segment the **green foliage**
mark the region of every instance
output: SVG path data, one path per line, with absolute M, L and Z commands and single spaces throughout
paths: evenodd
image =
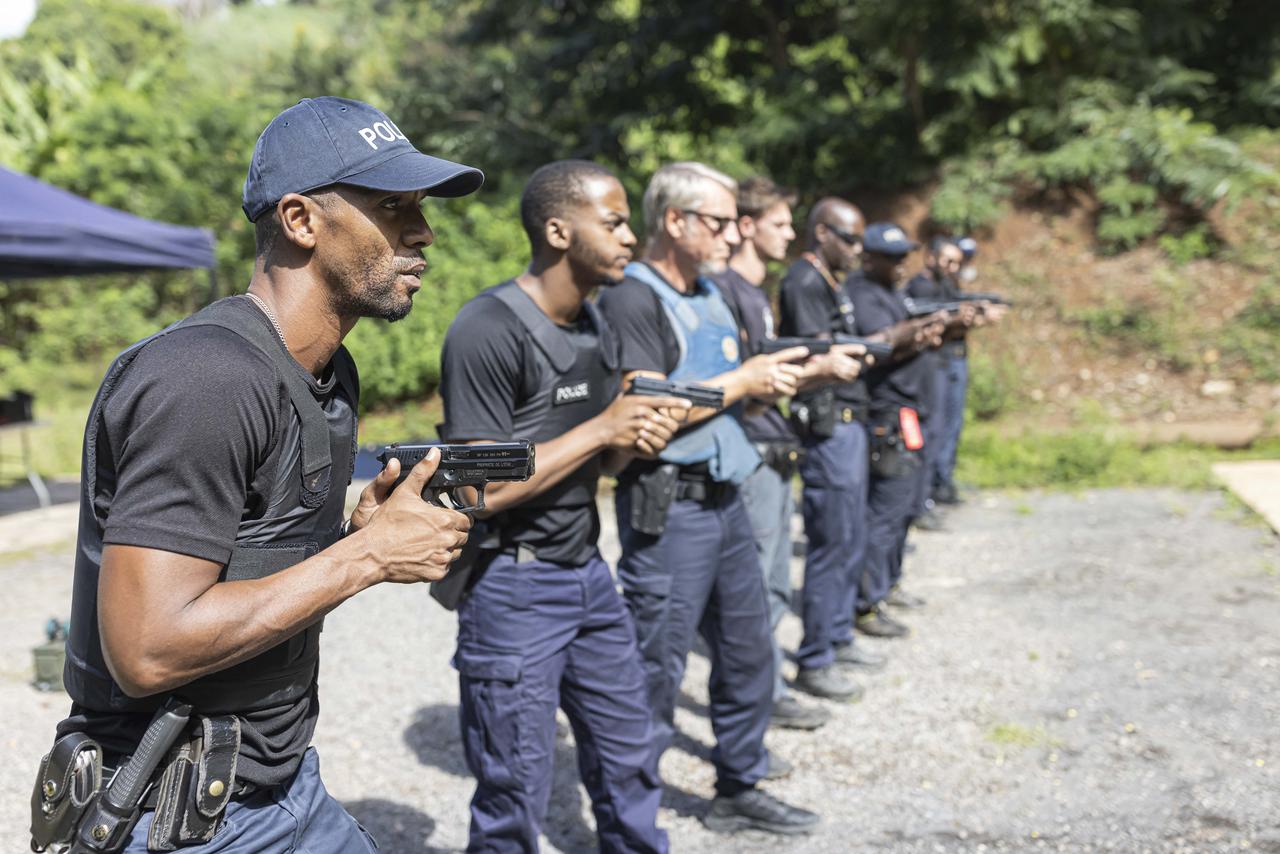
M 1206 224 L 1201 224 L 1178 235 L 1170 234 L 1161 235 L 1157 243 L 1174 264 L 1181 266 L 1194 261 L 1212 256 L 1215 250 L 1215 243 Z
M 515 201 L 502 205 L 487 206 L 476 202 L 450 203 L 449 225 L 437 231 L 437 242 L 427 252 L 429 266 L 421 291 L 415 296 L 415 307 L 404 320 L 394 323 L 372 320 L 361 321 L 345 341 L 360 366 L 362 407 L 370 408 L 402 400 L 421 399 L 432 392 L 439 383 L 440 351 L 448 327 L 459 308 L 479 291 L 514 276 L 528 264 L 528 243 L 518 219 Z
M 1183 442 L 1148 446 L 1099 426 L 1059 433 L 1026 429 L 1013 435 L 998 424 L 967 425 L 958 457 L 957 480 L 983 488 L 1051 488 L 1074 489 L 1134 486 L 1167 486 L 1188 489 L 1204 489 L 1214 486 L 1211 464 L 1221 461 L 1274 458 L 1280 451 L 1280 440 L 1269 439 L 1243 451 L 1227 451 Z
M 969 378 L 965 403 L 968 417 L 982 421 L 989 421 L 1013 410 L 1019 403 L 1018 392 L 1023 386 L 1017 365 L 1007 360 L 996 360 L 980 349 L 970 353 L 968 361 Z
M 1280 279 L 1269 277 L 1256 287 L 1244 309 L 1240 312 L 1231 328 L 1232 333 L 1225 341 L 1223 351 L 1226 356 L 1243 361 L 1259 380 L 1270 382 L 1280 382 Z

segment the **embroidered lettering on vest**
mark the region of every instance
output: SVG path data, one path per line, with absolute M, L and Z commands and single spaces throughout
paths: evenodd
M 589 381 L 584 381 L 554 388 L 553 405 L 560 405 L 577 402 L 589 399 L 590 395 L 590 386 Z

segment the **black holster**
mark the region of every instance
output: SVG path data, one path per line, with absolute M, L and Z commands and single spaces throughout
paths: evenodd
M 663 533 L 671 504 L 675 499 L 679 470 L 678 465 L 667 463 L 659 465 L 640 475 L 628 484 L 631 505 L 630 524 L 633 530 L 652 536 L 659 536 Z
M 906 448 L 896 424 L 877 424 L 871 428 L 869 445 L 870 455 L 870 469 L 873 475 L 883 479 L 896 479 L 906 477 L 914 473 L 921 463 L 921 457 L 918 451 L 913 451 Z
M 148 851 L 173 852 L 179 847 L 202 844 L 211 840 L 220 827 L 227 806 L 236 788 L 236 764 L 240 743 L 240 727 L 238 718 L 232 716 L 198 717 L 199 727 L 192 737 L 171 750 L 164 771 L 156 785 L 155 812 L 148 836 Z
M 98 743 L 84 733 L 70 733 L 57 740 L 49 753 L 41 759 L 31 802 L 31 848 L 35 851 L 42 851 L 52 847 L 70 845 L 77 827 L 102 785 L 102 751 Z
M 834 389 L 830 386 L 791 400 L 790 407 L 791 422 L 801 439 L 826 439 L 834 435 L 837 419 Z

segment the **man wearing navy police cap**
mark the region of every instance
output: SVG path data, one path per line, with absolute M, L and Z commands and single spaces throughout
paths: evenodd
M 419 153 L 387 117 L 366 103 L 327 97 L 301 101 L 274 119 L 258 140 L 244 190 L 244 211 L 256 226 L 257 258 L 247 294 L 229 297 L 129 348 L 112 364 L 95 401 L 86 431 L 80 523 L 65 684 L 73 704 L 40 778 L 69 779 L 78 748 L 97 747 L 106 780 L 139 776 L 151 784 L 128 804 L 116 804 L 123 787 L 82 807 L 71 803 L 71 821 L 54 824 L 64 805 L 59 785 L 42 785 L 33 808 L 33 842 L 45 848 L 78 839 L 84 850 L 142 852 L 197 845 L 200 852 L 362 852 L 377 846 L 323 786 L 311 739 L 317 720 L 318 643 L 323 616 L 364 589 L 380 583 L 417 583 L 441 579 L 467 539 L 469 517 L 422 501 L 419 493 L 439 461 L 436 453 L 414 467 L 402 488 L 389 492 L 400 466 L 395 461 L 363 492 L 354 513 L 344 521 L 344 500 L 352 469 L 358 393 L 355 364 L 340 342 L 361 317 L 403 318 L 412 306 L 433 234 L 419 207 L 425 196 L 463 196 L 481 186 L 480 171 Z M 155 712 L 168 703 L 189 713 L 189 724 L 153 749 Z
M 923 441 L 919 426 L 929 363 L 919 357 L 922 351 L 939 345 L 946 321 L 939 317 L 912 320 L 897 287 L 902 280 L 906 257 L 919 246 L 894 224 L 881 222 L 870 225 L 864 232 L 863 268 L 848 278 L 845 284 L 853 303 L 859 335 L 886 334 L 895 348 L 890 358 L 873 366 L 864 374 L 871 399 L 868 427 L 871 458 L 870 490 L 868 497 L 868 540 L 859 598 L 857 627 L 866 634 L 885 637 L 904 636 L 908 630 L 881 606 L 892 594 L 894 603 L 909 606 L 920 602 L 895 588 L 900 578 L 907 528 L 914 512 L 917 475 Z

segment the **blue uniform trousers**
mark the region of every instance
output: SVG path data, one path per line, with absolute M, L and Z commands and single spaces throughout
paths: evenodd
M 853 641 L 851 618 L 864 565 L 867 537 L 868 442 L 865 426 L 855 421 L 837 423 L 831 438 L 806 442 L 806 452 L 799 471 L 804 486 L 802 507 L 807 543 L 804 583 L 802 595 L 804 634 L 797 656 L 800 668 L 817 668 L 833 663 L 836 647 Z
M 914 514 L 920 479 L 918 467 L 901 477 L 887 478 L 871 474 L 868 501 L 868 534 L 866 552 L 866 564 L 862 579 L 862 588 L 859 607 L 864 610 L 880 603 L 901 578 L 904 548 L 909 524 Z
M 636 531 L 630 527 L 631 490 L 623 483 L 616 502 L 622 551 L 617 573 L 635 622 L 654 720 L 651 754 L 655 766 L 674 736 L 674 709 L 695 631 L 701 635 L 710 654 L 710 718 L 717 743 L 711 756 L 717 772 L 717 790 L 728 793 L 755 785 L 768 770 L 768 755 L 763 742 L 772 709 L 774 674 L 767 601 L 749 519 L 737 491 L 728 486 L 728 494 L 718 501 L 675 500 L 670 507 L 664 532 L 656 537 Z
M 775 701 L 787 695 L 787 687 L 782 675 L 783 654 L 776 637 L 776 629 L 782 617 L 790 608 L 791 590 L 791 543 L 790 528 L 794 505 L 790 480 L 768 465 L 761 465 L 742 485 L 740 492 L 751 523 L 768 599 L 771 640 L 775 669 L 775 681 L 773 695 Z
M 555 710 L 563 707 L 574 731 L 580 775 L 592 801 L 602 852 L 666 852 L 667 836 L 655 823 L 662 790 L 650 751 L 652 724 L 633 626 L 606 563 L 598 556 L 578 567 L 498 555 L 460 606 L 458 645 L 454 663 L 459 672 L 461 723 L 465 756 L 478 785 L 471 802 L 470 851 L 535 851 L 551 792 L 556 735 Z
M 366 854 L 379 850 L 372 839 L 349 813 L 326 790 L 320 778 L 318 754 L 310 747 L 305 754 L 297 772 L 286 784 L 257 792 L 245 799 L 229 803 L 223 825 L 211 841 L 190 850 L 205 854 Z M 149 811 L 144 813 L 130 835 L 122 854 L 147 854 L 147 835 L 155 813 Z
M 963 427 L 968 379 L 967 357 L 945 357 L 943 371 L 943 415 L 939 432 L 940 446 L 934 461 L 934 485 L 950 484 L 953 479 L 959 442 Z

